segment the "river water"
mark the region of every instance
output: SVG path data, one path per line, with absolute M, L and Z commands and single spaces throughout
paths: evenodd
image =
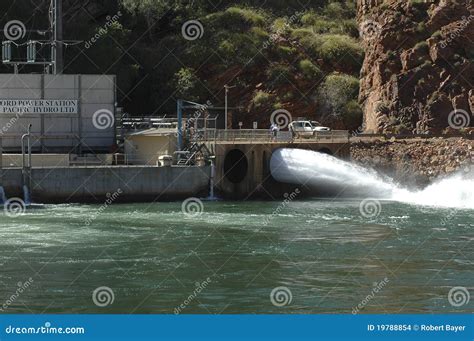
M 11 217 L 0 212 L 0 301 L 3 312 L 14 313 L 276 313 L 464 313 L 474 311 L 474 297 L 468 301 L 462 289 L 457 296 L 449 293 L 459 287 L 472 291 L 474 272 L 473 262 L 474 214 L 473 209 L 431 207 L 385 200 L 378 201 L 367 212 L 362 209 L 361 200 L 300 200 L 291 196 L 287 201 L 259 202 L 203 202 L 194 216 L 182 208 L 182 202 L 143 204 L 115 204 L 105 208 L 98 205 L 47 205 L 43 209 L 29 210 L 21 216 Z M 106 290 L 102 298 L 96 293 Z

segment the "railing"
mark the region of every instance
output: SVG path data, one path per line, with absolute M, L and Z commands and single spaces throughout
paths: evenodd
M 349 139 L 349 132 L 346 130 L 333 130 L 331 131 L 326 131 L 328 132 L 323 131 L 319 132 L 315 132 L 314 137 L 314 139 L 319 140 L 325 140 L 323 139 L 330 140 L 344 140 L 348 141 Z
M 177 119 L 175 118 L 168 118 L 156 117 L 145 116 L 141 117 L 120 117 L 117 123 L 118 130 L 123 129 L 130 131 L 140 129 L 159 128 L 163 128 L 176 129 L 178 124 Z
M 275 138 L 270 130 L 262 129 L 241 129 L 239 130 L 218 130 L 214 131 L 214 137 L 212 134 L 208 134 L 207 140 L 213 140 L 217 142 L 242 143 L 265 142 L 294 142 L 323 141 L 325 142 L 338 140 L 338 142 L 343 141 L 348 143 L 349 137 L 348 131 L 339 130 L 316 132 L 311 136 L 305 137 L 301 136 L 297 137 L 292 137 L 290 132 L 286 131 L 279 132 Z
M 251 141 L 249 142 L 258 141 L 270 141 L 272 137 L 270 130 L 260 129 L 261 130 L 255 129 L 243 129 L 239 130 L 215 130 L 215 141 Z

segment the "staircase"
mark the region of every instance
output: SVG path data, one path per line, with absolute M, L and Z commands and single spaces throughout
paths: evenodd
M 195 164 L 195 160 L 198 155 L 199 154 L 200 154 L 205 157 L 207 157 L 211 154 L 205 144 L 199 144 L 195 142 L 192 144 L 184 150 L 179 152 L 175 153 L 178 154 L 178 158 L 177 165 L 180 166 L 190 166 Z

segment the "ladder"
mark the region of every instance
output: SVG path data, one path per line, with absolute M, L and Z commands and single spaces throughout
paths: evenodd
M 189 166 L 194 164 L 196 156 L 200 153 L 205 157 L 207 157 L 211 154 L 209 150 L 205 144 L 198 144 L 196 141 L 184 150 L 179 152 L 177 152 L 178 156 L 177 166 Z

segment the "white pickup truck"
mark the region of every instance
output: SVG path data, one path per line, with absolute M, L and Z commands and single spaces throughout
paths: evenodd
M 304 121 L 292 121 L 289 126 L 289 130 L 293 132 L 295 137 L 301 137 L 310 138 L 316 135 L 316 133 L 321 132 L 326 132 L 331 131 L 331 129 L 327 127 L 321 126 L 318 122 Z

